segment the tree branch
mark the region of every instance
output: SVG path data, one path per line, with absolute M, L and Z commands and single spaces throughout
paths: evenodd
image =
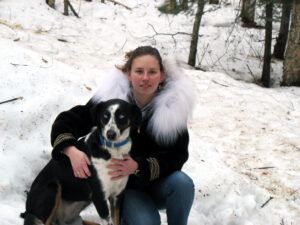
M 111 2 L 112 2 L 112 3 L 120 5 L 124 7 L 129 10 L 133 10 L 131 8 L 122 3 L 118 2 L 114 0 L 106 0 Z
M 176 41 L 175 36 L 178 35 L 187 35 L 191 36 L 193 34 L 189 33 L 183 32 L 178 32 L 171 34 L 173 33 L 161 33 L 157 32 L 152 24 L 148 23 L 148 25 L 152 28 L 155 33 L 155 34 L 151 36 L 147 36 L 145 37 L 152 38 L 153 38 L 158 35 L 167 36 L 171 36 L 174 42 L 174 43 L 176 47 Z M 197 35 L 200 37 L 203 35 Z
M 80 18 L 78 14 L 77 14 L 75 10 L 71 4 L 69 0 L 68 1 L 68 6 L 69 6 L 71 10 L 77 18 Z

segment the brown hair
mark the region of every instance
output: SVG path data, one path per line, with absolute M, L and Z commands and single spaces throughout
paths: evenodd
M 149 46 L 140 46 L 134 50 L 126 53 L 125 58 L 126 62 L 124 65 L 118 66 L 116 67 L 121 70 L 125 73 L 130 71 L 132 66 L 133 60 L 140 56 L 149 55 L 153 56 L 158 60 L 160 68 L 160 71 L 164 71 L 162 60 L 162 59 L 159 52 L 156 48 Z

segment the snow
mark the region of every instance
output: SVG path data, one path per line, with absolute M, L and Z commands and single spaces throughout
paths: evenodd
M 242 28 L 239 24 L 234 23 L 237 13 L 238 1 L 231 1 L 216 10 L 210 10 L 215 6 L 206 6 L 201 25 L 197 62 L 208 72 L 194 70 L 184 64 L 185 72 L 194 83 L 196 90 L 196 106 L 193 117 L 189 123 L 190 137 L 190 157 L 183 170 L 194 179 L 196 195 L 189 219 L 189 225 L 272 225 L 276 224 L 300 225 L 300 89 L 296 87 L 279 87 L 282 65 L 281 61 L 272 61 L 272 89 L 265 89 L 251 82 L 261 76 L 264 32 L 260 30 Z M 58 113 L 78 104 L 85 104 L 97 89 L 102 74 L 117 64 L 122 63 L 124 53 L 141 45 L 155 45 L 164 55 L 174 55 L 182 61 L 187 61 L 190 41 L 190 36 L 183 34 L 172 37 L 162 34 L 181 32 L 191 33 L 195 8 L 187 13 L 181 13 L 175 16 L 161 14 L 156 9 L 163 1 L 130 0 L 120 1 L 132 8 L 132 11 L 111 3 L 102 4 L 100 0 L 89 2 L 77 0 L 71 1 L 81 18 L 62 16 L 63 1 L 57 0 L 57 11 L 52 10 L 41 0 L 0 0 L 0 7 L 0 101 L 22 96 L 23 100 L 18 100 L 0 105 L 0 217 L 2 225 L 22 224 L 23 220 L 19 217 L 19 213 L 24 211 L 26 196 L 25 192 L 38 172 L 50 158 L 51 149 L 50 140 L 51 125 Z M 83 214 L 84 218 L 100 221 L 92 205 Z M 161 210 L 162 224 L 167 224 L 165 212 Z M 263 208 L 262 206 L 270 197 L 274 197 Z M 278 23 L 273 31 L 276 36 L 278 29 Z M 67 42 L 57 41 L 64 38 Z

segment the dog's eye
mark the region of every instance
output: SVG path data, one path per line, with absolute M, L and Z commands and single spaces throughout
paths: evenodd
M 108 122 L 110 118 L 110 114 L 107 112 L 103 114 L 102 119 L 103 122 L 106 123 Z
M 127 119 L 126 115 L 122 114 L 117 115 L 117 118 L 116 118 L 119 123 L 122 124 L 126 124 L 127 123 Z

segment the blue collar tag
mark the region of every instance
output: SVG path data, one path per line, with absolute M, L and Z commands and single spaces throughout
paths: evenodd
M 100 144 L 106 146 L 104 147 L 114 148 L 118 148 L 122 147 L 122 146 L 127 144 L 129 141 L 129 137 L 126 139 L 120 142 L 116 142 L 110 141 L 106 139 L 101 135 L 99 135 Z

